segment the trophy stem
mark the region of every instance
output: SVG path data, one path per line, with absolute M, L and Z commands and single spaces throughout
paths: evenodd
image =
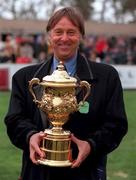
M 53 133 L 57 133 L 62 134 L 64 131 L 62 127 L 58 126 L 55 126 L 51 129 Z

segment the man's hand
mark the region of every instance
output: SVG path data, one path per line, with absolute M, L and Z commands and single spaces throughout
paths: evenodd
M 38 156 L 40 158 L 46 157 L 45 156 L 45 155 L 43 151 L 42 152 L 39 146 L 40 146 L 40 143 L 42 139 L 45 135 L 43 132 L 40 132 L 38 133 L 33 134 L 30 138 L 29 145 L 30 155 L 30 159 L 31 159 L 33 163 L 38 164 L 37 161 Z
M 78 167 L 79 167 L 81 163 L 85 160 L 90 153 L 91 152 L 91 148 L 90 144 L 86 141 L 81 140 L 77 138 L 72 134 L 71 135 L 71 140 L 75 143 L 76 143 L 77 146 L 79 151 L 77 159 L 75 160 L 74 161 L 71 167 L 73 168 Z

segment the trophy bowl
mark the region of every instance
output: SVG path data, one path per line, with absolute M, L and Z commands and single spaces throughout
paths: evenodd
M 72 77 L 71 78 L 65 70 L 63 63 L 60 61 L 58 65 L 56 70 L 50 75 L 44 76 L 41 82 L 38 78 L 34 78 L 30 81 L 29 82 L 29 89 L 33 97 L 33 100 L 38 106 L 46 115 L 51 125 L 49 129 L 45 129 L 44 134 L 45 132 L 45 136 L 42 141 L 40 149 L 45 152 L 45 158 L 39 159 L 38 160 L 39 163 L 45 165 L 51 166 L 62 167 L 71 166 L 72 162 L 71 141 L 70 137 L 71 133 L 72 132 L 64 130 L 62 127 L 69 119 L 69 115 L 74 112 L 78 111 L 79 104 L 77 103 L 76 94 L 76 89 L 79 88 L 83 88 L 83 86 L 86 90 L 86 93 L 82 101 L 82 103 L 83 103 L 90 93 L 90 85 L 88 82 L 84 81 L 80 81 L 80 83 L 78 83 L 76 78 Z M 42 86 L 43 92 L 42 90 L 42 95 L 41 100 L 37 100 L 33 87 L 34 85 L 38 85 Z

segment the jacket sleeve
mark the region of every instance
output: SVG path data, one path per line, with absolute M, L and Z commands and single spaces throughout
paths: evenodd
M 28 116 L 28 111 L 27 107 L 28 107 L 27 103 L 28 99 L 27 100 L 27 95 L 26 91 L 28 90 L 28 86 L 27 88 L 28 83 L 22 73 L 17 73 L 13 76 L 12 81 L 12 90 L 10 100 L 9 108 L 7 113 L 5 117 L 5 123 L 7 127 L 7 133 L 12 143 L 16 146 L 22 149 L 28 148 L 28 144 L 27 141 L 30 135 L 31 135 L 34 133 L 38 132 L 37 126 L 32 123 L 32 119 Z
M 105 155 L 108 153 L 109 153 L 118 147 L 122 139 L 125 135 L 127 133 L 128 127 L 127 118 L 125 110 L 123 96 L 123 92 L 121 84 L 117 71 L 115 69 L 111 69 L 113 70 L 109 72 L 108 77 L 105 96 L 105 106 L 103 114 L 101 118 L 102 122 L 100 127 L 94 133 L 89 136 L 88 141 L 91 144 L 93 152 L 92 150 L 92 152 L 98 155 Z

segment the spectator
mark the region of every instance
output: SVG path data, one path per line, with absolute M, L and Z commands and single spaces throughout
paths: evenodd
M 21 43 L 19 55 L 19 57 L 17 57 L 16 62 L 17 63 L 32 63 L 33 57 L 33 50 L 31 46 L 32 45 L 28 45 L 30 44 L 26 42 L 25 43 Z

